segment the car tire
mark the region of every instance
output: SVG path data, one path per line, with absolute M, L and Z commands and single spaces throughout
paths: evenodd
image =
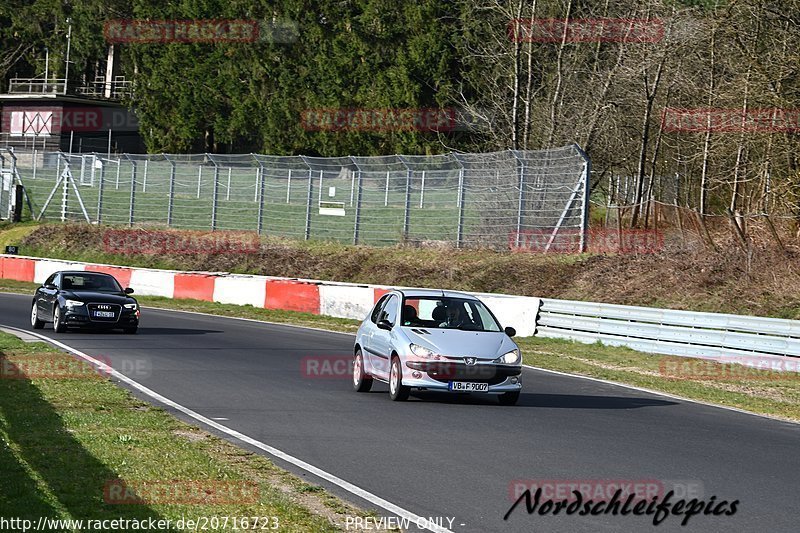
M 520 391 L 509 392 L 503 393 L 498 396 L 498 400 L 501 405 L 508 406 L 512 406 L 516 404 L 520 396 Z
M 363 355 L 361 349 L 358 349 L 355 353 L 353 361 L 353 387 L 356 392 L 369 392 L 373 384 L 373 378 L 369 376 L 365 373 L 364 366 Z
M 123 332 L 126 334 L 136 334 L 138 330 L 138 326 L 134 327 L 123 328 Z
M 399 357 L 395 356 L 392 358 L 389 383 L 389 390 L 391 401 L 404 401 L 408 399 L 410 392 L 410 387 L 404 386 L 402 383 L 402 367 Z
M 61 333 L 66 331 L 66 325 L 63 323 L 60 308 L 56 302 L 53 314 L 53 328 L 56 333 Z
M 44 322 L 38 318 L 38 307 L 35 301 L 32 305 L 31 314 L 31 326 L 35 329 L 42 329 L 44 326 Z

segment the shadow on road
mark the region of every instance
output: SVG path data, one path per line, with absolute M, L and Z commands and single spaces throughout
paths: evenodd
M 527 407 L 544 408 L 589 409 L 632 409 L 646 407 L 660 407 L 677 405 L 677 402 L 645 397 L 634 397 L 591 395 L 522 393 L 517 404 L 513 408 Z M 481 405 L 499 405 L 496 396 L 492 395 L 466 394 L 454 394 L 430 391 L 412 391 L 411 400 L 452 404 Z
M 225 333 L 220 330 L 212 330 L 196 328 L 177 328 L 161 327 L 141 326 L 136 335 L 154 336 L 157 335 L 195 335 L 214 334 Z M 102 335 L 126 335 L 120 330 L 108 330 L 100 329 L 94 330 L 89 329 L 85 330 L 69 330 L 64 334 L 59 334 L 69 336 L 77 334 Z

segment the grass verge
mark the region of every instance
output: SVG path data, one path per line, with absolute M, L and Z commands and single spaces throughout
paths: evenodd
M 622 347 L 613 347 L 600 344 L 586 344 L 556 339 L 534 338 L 517 338 L 526 364 L 552 370 L 593 377 L 667 393 L 695 400 L 742 409 L 761 414 L 789 420 L 800 421 L 800 373 L 786 372 L 754 371 L 740 365 L 723 364 L 691 358 L 679 358 L 644 353 Z M 140 296 L 139 300 L 144 306 L 198 312 L 304 326 L 350 333 L 356 333 L 359 321 L 288 311 L 282 311 L 193 300 L 176 300 L 159 297 Z M 0 280 L 0 291 L 32 293 L 37 284 L 4 280 Z
M 69 520 L 171 520 L 161 531 L 191 530 L 188 520 L 204 523 L 210 531 L 233 531 L 232 517 L 269 517 L 269 528 L 278 524 L 280 531 L 342 531 L 345 515 L 360 516 L 364 513 L 281 469 L 262 456 L 241 449 L 228 442 L 174 418 L 165 411 L 145 403 L 69 355 L 41 342 L 26 343 L 7 333 L 0 334 L 0 516 L 37 522 L 40 517 Z M 85 521 L 83 526 L 48 523 L 45 531 L 90 530 Z M 134 530 L 130 523 L 109 529 Z

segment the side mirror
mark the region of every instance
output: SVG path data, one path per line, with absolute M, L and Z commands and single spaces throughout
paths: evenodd
M 134 289 L 133 289 L 129 287 L 127 288 L 125 288 L 124 291 L 125 294 L 130 294 L 134 293 Z
M 57 289 L 56 285 L 52 284 L 46 284 L 43 286 L 45 289 L 52 290 L 57 290 Z
M 392 329 L 393 325 L 388 320 L 384 319 L 379 321 L 378 320 L 377 327 L 380 329 L 386 330 L 388 331 Z
M 505 334 L 509 337 L 514 337 L 516 334 L 516 330 L 512 327 L 505 327 L 504 330 Z

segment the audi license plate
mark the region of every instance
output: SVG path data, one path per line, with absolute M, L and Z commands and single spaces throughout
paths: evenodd
M 449 382 L 448 387 L 450 391 L 461 392 L 488 392 L 488 383 L 464 382 Z
M 114 315 L 115 316 L 113 311 L 94 311 L 94 316 L 98 318 L 114 318 Z

